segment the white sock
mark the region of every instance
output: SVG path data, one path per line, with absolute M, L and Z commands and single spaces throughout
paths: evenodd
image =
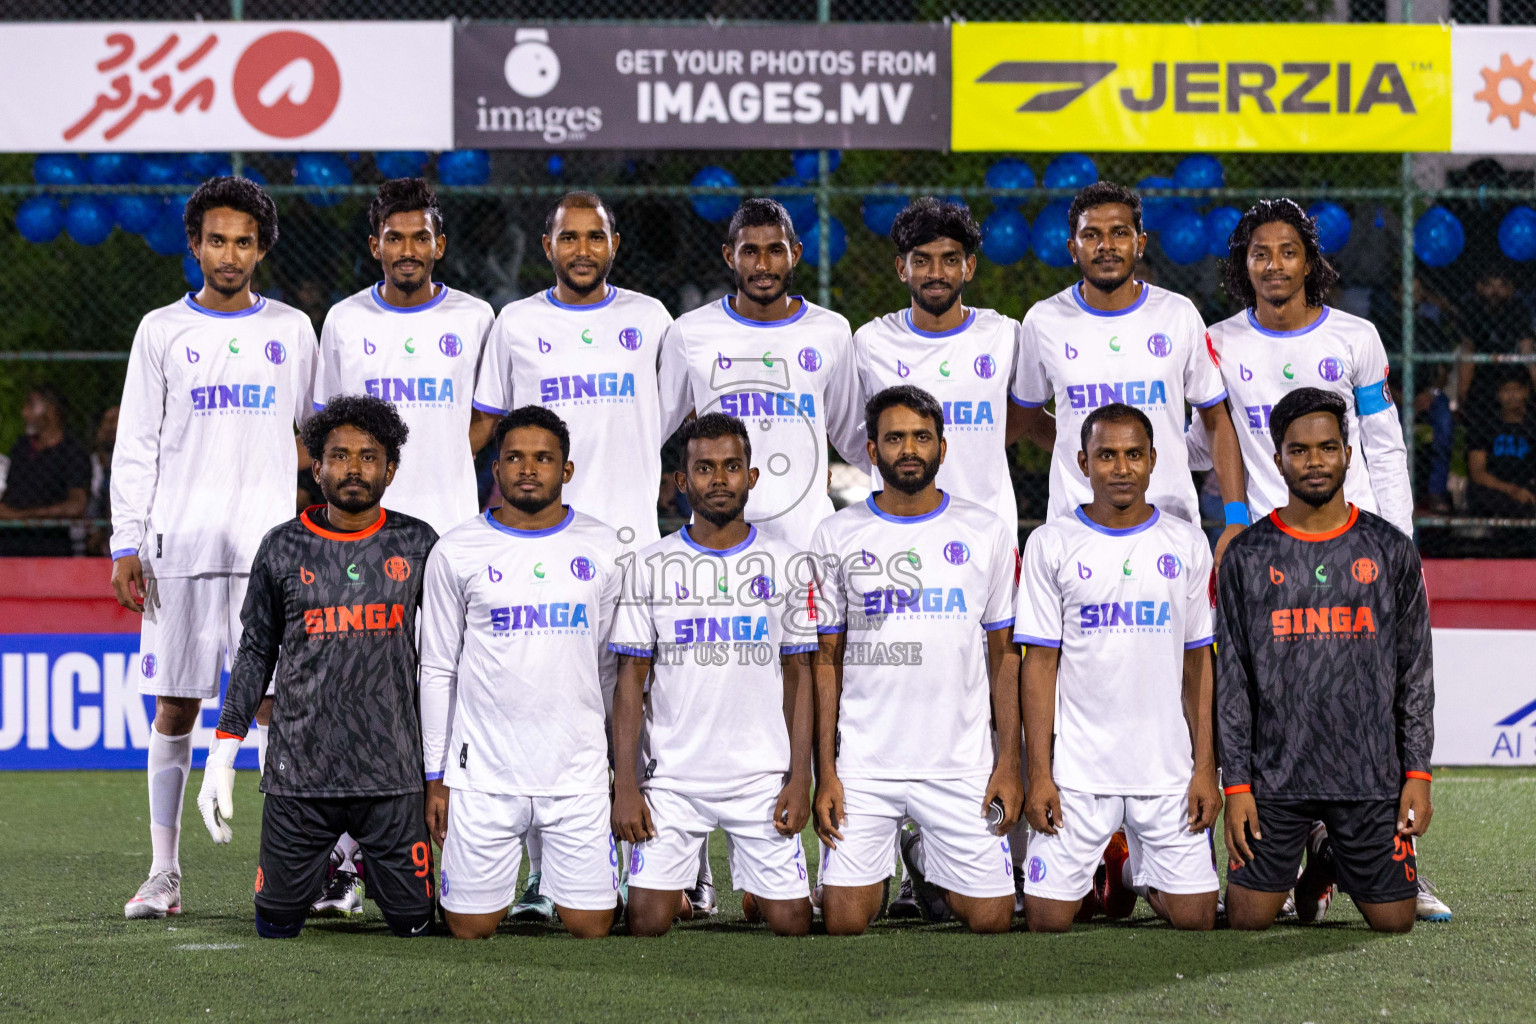
M 528 865 L 529 876 L 540 873 L 542 860 L 542 838 L 537 829 L 530 829 L 524 839 Z
M 255 727 L 257 744 L 257 750 L 259 773 L 264 775 L 268 742 L 269 727 L 257 723 Z
M 151 835 L 153 855 L 151 874 L 163 871 L 179 872 L 179 835 L 186 784 L 192 761 L 192 733 L 175 737 L 167 736 L 152 727 L 150 732 L 147 769 Z
M 356 871 L 355 863 L 358 846 L 357 842 L 348 834 L 344 833 L 338 839 L 334 849 L 340 860 L 339 870 Z
M 1147 898 L 1151 887 L 1143 885 L 1139 886 L 1134 884 L 1130 862 L 1128 858 L 1121 866 L 1121 881 L 1125 887 L 1134 891 L 1143 899 Z
M 707 834 L 701 848 L 699 862 L 699 872 L 697 880 L 700 884 L 713 884 L 713 879 L 709 853 L 709 837 Z

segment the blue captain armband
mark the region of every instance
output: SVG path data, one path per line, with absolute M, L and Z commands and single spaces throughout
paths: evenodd
M 1226 502 L 1224 506 L 1225 522 L 1227 526 L 1237 525 L 1246 526 L 1250 524 L 1249 508 L 1244 501 Z
M 1393 404 L 1390 390 L 1386 378 L 1376 383 L 1354 388 L 1354 394 L 1358 415 L 1362 417 L 1390 410 Z

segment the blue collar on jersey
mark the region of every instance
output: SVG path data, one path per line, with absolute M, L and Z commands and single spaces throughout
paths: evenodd
M 708 555 L 721 556 L 727 556 L 735 554 L 749 547 L 757 539 L 758 531 L 756 525 L 749 525 L 748 536 L 742 542 L 727 549 L 719 550 L 703 546 L 692 538 L 690 526 L 685 524 L 678 533 L 684 542 L 697 551 Z
M 880 491 L 867 496 L 866 503 L 871 512 L 878 517 L 891 522 L 903 524 L 914 524 L 930 520 L 942 514 L 949 507 L 951 495 L 947 492 L 941 492 L 942 499 L 939 505 L 933 510 L 927 513 L 915 516 L 902 516 L 886 513 L 877 506 L 875 499 L 877 495 L 884 492 Z
M 1266 329 L 1259 324 L 1252 307 L 1245 309 L 1245 314 L 1250 325 L 1253 329 L 1262 335 L 1275 338 L 1290 338 L 1304 335 L 1322 326 L 1327 319 L 1331 311 L 1331 307 L 1324 305 L 1321 313 L 1315 321 L 1304 327 L 1289 331 L 1277 331 Z
M 788 317 L 781 320 L 769 321 L 756 321 L 741 316 L 731 307 L 729 295 L 719 299 L 721 307 L 730 318 L 744 325 L 759 328 L 776 328 L 793 324 L 802 318 L 808 310 L 808 304 L 802 295 L 792 295 L 788 298 L 799 301 L 800 305 L 797 311 Z
M 266 299 L 257 293 L 255 302 L 245 310 L 230 312 L 223 312 L 212 310 L 202 306 L 196 301 L 192 292 L 188 292 L 184 300 L 189 309 L 206 316 L 224 319 L 240 318 L 252 315 L 262 310 L 266 304 Z
M 433 282 L 439 289 L 438 293 L 427 302 L 416 306 L 404 307 L 391 304 L 385 301 L 382 296 L 383 281 L 369 288 L 369 293 L 378 307 L 388 312 L 410 314 L 427 311 L 439 305 L 447 296 L 449 292 L 448 285 L 437 282 Z
M 1150 293 L 1150 286 L 1138 278 L 1137 282 L 1140 286 L 1140 293 L 1136 300 L 1129 306 L 1122 310 L 1108 311 L 1095 309 L 1086 303 L 1080 292 L 1082 282 L 1073 283 L 1068 289 L 1072 297 L 1082 311 L 1094 316 L 1105 317 L 1116 317 L 1130 314 L 1138 310 L 1146 301 Z
M 604 298 L 595 303 L 580 305 L 563 303 L 555 297 L 555 291 L 553 287 L 547 289 L 545 295 L 548 301 L 557 308 L 564 310 L 578 312 L 594 311 L 606 307 L 616 299 L 618 289 L 611 285 L 606 285 L 607 293 Z
M 1103 526 L 1095 522 L 1086 515 L 1083 506 L 1076 506 L 1075 513 L 1080 522 L 1096 532 L 1113 537 L 1121 537 L 1133 535 L 1149 529 L 1160 520 L 1160 510 L 1153 505 L 1152 515 L 1144 522 L 1136 526 L 1120 529 L 1116 529 Z
M 521 530 L 506 526 L 496 519 L 493 514 L 494 509 L 488 509 L 483 514 L 484 520 L 493 528 L 503 533 L 522 539 L 540 538 L 553 535 L 561 531 L 571 524 L 574 518 L 575 512 L 570 506 L 565 506 L 566 513 L 564 517 L 557 525 L 540 530 Z
M 940 332 L 930 332 L 917 328 L 913 322 L 910 307 L 903 314 L 904 321 L 909 330 L 921 337 L 935 339 L 949 337 L 960 333 L 972 326 L 976 317 L 976 311 L 973 307 L 967 313 L 961 324 L 949 330 Z

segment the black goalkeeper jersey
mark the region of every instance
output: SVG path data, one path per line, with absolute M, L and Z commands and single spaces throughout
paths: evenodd
M 1218 653 L 1216 680 L 1216 742 L 1225 788 L 1250 787 L 1256 798 L 1339 800 L 1396 799 L 1407 776 L 1429 777 L 1433 737 L 1433 690 L 1431 636 L 1420 558 L 1411 540 L 1382 518 L 1351 506 L 1349 521 L 1338 531 L 1313 535 L 1294 533 L 1273 514 L 1240 534 L 1228 548 L 1219 570 Z
M 243 737 L 276 667 L 273 710 L 262 789 L 266 793 L 310 798 L 399 795 L 419 791 L 423 785 L 416 628 L 427 558 L 438 536 L 424 521 L 385 510 L 373 526 L 355 533 L 338 533 L 316 523 L 317 505 L 265 534 L 255 558 L 242 614 L 243 631 L 218 725 L 219 733 Z

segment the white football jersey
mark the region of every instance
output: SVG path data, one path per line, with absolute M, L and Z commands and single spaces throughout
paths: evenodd
M 795 295 L 800 307 L 787 319 L 763 323 L 738 316 L 728 296 L 680 316 L 670 329 L 662 352 L 661 381 L 665 435 L 670 435 L 692 409 L 699 415 L 720 411 L 745 421 L 752 444 L 752 465 L 759 470 L 759 483 L 750 493 L 745 517 L 805 550 L 815 526 L 833 511 L 828 495 L 827 443 L 829 438 L 846 461 L 862 468 L 869 467 L 864 445 L 863 415 L 848 323 L 844 317 Z
M 727 796 L 787 773 L 791 767 L 781 655 L 814 652 L 819 644 L 812 614 L 810 560 L 787 543 L 751 527 L 746 541 L 720 552 L 697 544 L 687 526 L 638 552 L 631 566 L 609 646 L 615 653 L 652 658 L 654 676 L 646 699 L 639 765 L 642 786 L 710 796 Z
M 563 491 L 573 505 L 614 527 L 625 545 L 634 549 L 659 539 L 656 508 L 661 469 L 662 428 L 657 376 L 659 354 L 671 317 L 658 299 L 610 285 L 606 299 L 588 306 L 559 303 L 551 289 L 508 304 L 495 320 L 475 397 L 476 409 L 498 415 L 528 404 L 541 405 L 558 414 L 569 427 L 574 475 Z
M 945 332 L 927 332 L 914 327 L 910 309 L 888 314 L 861 327 L 853 339 L 864 402 L 887 387 L 911 383 L 929 392 L 942 404 L 947 453 L 936 480 L 942 490 L 989 508 L 1008 523 L 1017 523 L 1017 503 L 1010 476 L 1005 437 L 1009 386 L 1014 376 L 1020 323 L 991 309 L 969 308 L 962 325 Z M 871 471 L 875 489 L 882 487 L 877 469 Z
M 1018 559 L 1015 528 L 980 506 L 945 493 L 939 507 L 926 515 L 896 518 L 878 509 L 874 496 L 836 512 L 817 528 L 812 546 L 820 562 L 817 593 L 818 631 L 847 633 L 839 709 L 837 771 L 841 778 L 908 780 L 972 777 L 991 773 L 995 760 L 985 631 L 1012 627 Z
M 1348 442 L 1355 450 L 1344 484 L 1346 500 L 1387 519 L 1410 537 L 1413 531 L 1413 502 L 1401 422 L 1387 385 L 1388 359 L 1377 330 L 1369 321 L 1327 306 L 1310 326 L 1284 333 L 1261 328 L 1250 308 L 1209 328 L 1210 344 L 1231 399 L 1233 419 L 1243 456 L 1251 518 L 1255 522 L 1288 502 L 1288 490 L 1274 462 L 1275 446 L 1268 427 L 1273 406 L 1294 388 L 1313 387 L 1334 393 L 1345 399 Z
M 494 315 L 487 302 L 441 284 L 437 296 L 417 307 L 395 307 L 386 303 L 377 284 L 346 298 L 329 311 L 321 332 L 315 403 L 317 411 L 341 394 L 368 394 L 393 403 L 410 431 L 394 480 L 388 487 L 388 507 L 426 521 L 441 535 L 478 511 L 478 492 L 468 434 L 477 370 Z
M 1082 421 L 1097 407 L 1118 402 L 1138 407 L 1152 421 L 1157 459 L 1146 501 L 1189 522 L 1199 522 L 1199 508 L 1184 442 L 1185 402 L 1204 409 L 1225 400 L 1221 377 L 1207 349 L 1203 320 L 1186 297 L 1142 282 L 1140 297 L 1124 310 L 1109 313 L 1093 309 L 1082 299 L 1077 282 L 1055 295 L 1034 304 L 1024 319 L 1012 397 L 1018 405 L 1040 407 L 1054 398 L 1057 436 L 1050 472 L 1048 518 L 1072 515 L 1075 508 L 1092 500 L 1090 484 L 1077 465 Z
M 519 531 L 501 525 L 488 510 L 446 533 L 434 547 L 426 565 L 421 630 L 421 708 L 426 779 L 441 778 L 448 787 L 517 796 L 562 796 L 608 792 L 608 765 L 604 704 L 598 669 L 619 598 L 622 576 L 617 559 L 622 550 L 610 526 L 568 508 L 562 523 L 542 531 Z
M 112 556 L 140 554 L 149 573 L 164 577 L 248 572 L 265 532 L 294 515 L 297 469 L 294 426 L 311 416 L 317 345 L 313 328 L 305 313 L 259 295 L 246 311 L 222 314 L 202 307 L 190 295 L 145 315 L 132 342 L 111 468 Z
M 1055 518 L 1030 534 L 1024 553 L 1013 639 L 1020 644 L 1059 648 L 1053 777 L 1058 786 L 1097 795 L 1184 794 L 1192 776 L 1192 746 L 1183 706 L 1183 652 L 1214 643 L 1209 584 L 1212 556 L 1207 538 L 1195 525 L 1157 510 L 1142 525 L 1118 530 L 1097 525 L 1079 507 L 1073 516 Z

